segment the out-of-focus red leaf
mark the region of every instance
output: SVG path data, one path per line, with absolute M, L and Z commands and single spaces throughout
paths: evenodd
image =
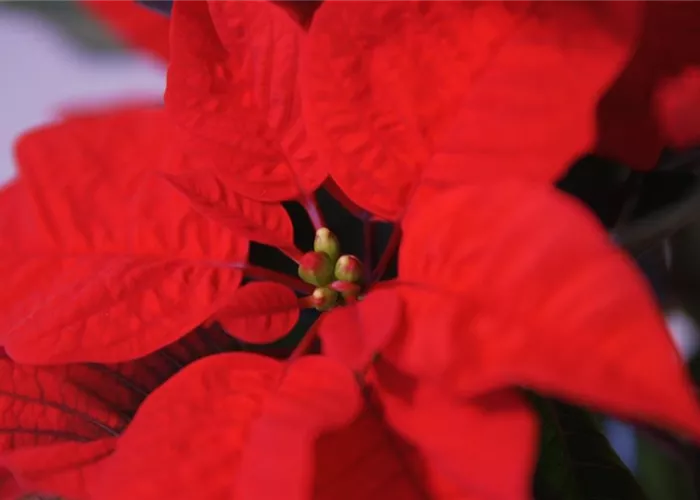
M 661 86 L 656 96 L 656 104 L 662 132 L 664 136 L 672 146 L 683 148 L 700 145 L 700 65 L 687 70 L 676 78 L 672 79 Z
M 600 154 L 624 163 L 634 168 L 647 170 L 655 166 L 661 151 L 674 137 L 664 137 L 663 124 L 659 124 L 659 116 L 654 108 L 655 95 L 668 79 L 676 77 L 686 69 L 700 64 L 700 46 L 697 39 L 700 26 L 700 4 L 696 2 L 670 1 L 666 2 L 644 2 L 644 16 L 641 35 L 636 45 L 634 55 L 600 102 L 598 113 L 599 136 L 596 151 Z
M 43 492 L 75 499 L 86 498 L 84 475 L 113 450 L 117 434 L 126 424 L 117 409 L 107 404 L 100 396 L 110 397 L 110 393 L 121 389 L 117 381 L 104 373 L 81 365 L 52 367 L 47 368 L 17 365 L 4 352 L 0 354 L 0 470 L 10 474 L 18 489 L 25 493 Z
M 394 288 L 406 304 L 403 336 L 397 337 L 392 358 L 403 370 L 420 377 L 433 379 L 464 396 L 518 384 L 624 416 L 676 429 L 700 439 L 700 411 L 689 378 L 666 330 L 665 324 L 647 284 L 625 254 L 616 248 L 594 218 L 584 207 L 549 186 L 512 181 L 419 194 L 406 220 L 399 262 L 399 280 L 408 284 Z
M 176 2 L 172 15 L 172 54 L 165 97 L 167 109 L 172 117 L 184 130 L 182 144 L 186 151 L 181 161 L 169 167 L 172 173 L 193 172 L 215 173 L 217 178 L 230 188 L 245 196 L 262 201 L 278 201 L 298 198 L 316 189 L 324 179 L 326 175 L 309 143 L 302 118 L 297 78 L 299 53 L 304 33 L 302 28 L 279 7 L 269 2 Z
M 339 361 L 353 370 L 363 371 L 372 360 L 374 355 L 382 349 L 402 325 L 403 311 L 403 305 L 399 296 L 390 289 L 383 289 L 368 294 L 363 301 L 363 307 L 341 307 L 326 313 L 320 319 L 319 335 L 321 339 L 324 353 Z
M 396 220 L 424 166 L 433 158 L 428 176 L 447 182 L 514 173 L 523 177 L 551 180 L 565 171 L 568 162 L 584 151 L 595 139 L 595 107 L 599 96 L 627 60 L 638 24 L 639 5 L 632 2 L 565 3 L 551 2 L 514 3 L 476 2 L 373 2 L 369 3 L 325 2 L 316 14 L 302 63 L 303 105 L 310 133 L 334 179 L 354 202 L 377 215 Z
M 236 290 L 227 303 L 220 311 L 216 313 L 215 318 L 227 332 L 236 338 L 248 343 L 271 343 L 283 337 L 292 329 L 299 317 L 299 309 L 298 300 L 294 292 L 284 285 L 272 282 L 252 282 Z
M 18 142 L 17 153 L 23 185 L 32 192 L 34 203 L 22 202 L 21 185 L 0 196 L 0 224 L 3 236 L 0 247 L 6 285 L 1 293 L 0 328 L 3 344 L 16 360 L 42 363 L 80 361 L 114 362 L 139 357 L 173 341 L 193 329 L 218 310 L 241 280 L 241 272 L 230 265 L 247 260 L 247 241 L 226 228 L 196 213 L 185 198 L 149 169 L 158 164 L 163 145 L 168 138 L 167 121 L 159 109 L 117 112 L 98 117 L 84 116 L 31 132 Z
M 303 494 L 311 488 L 314 442 L 319 433 L 348 425 L 359 411 L 360 397 L 356 382 L 350 371 L 324 357 L 304 357 L 288 367 L 272 359 L 245 353 L 213 355 L 196 362 L 168 381 L 145 401 L 131 424 L 120 438 L 119 447 L 104 463 L 100 474 L 90 486 L 91 495 L 104 500 L 130 498 L 210 499 L 247 498 L 308 498 Z M 265 474 L 265 481 L 259 481 L 260 474 Z M 273 493 L 266 497 L 263 492 Z
M 167 61 L 169 54 L 169 19 L 165 16 L 147 9 L 131 0 L 79 0 L 82 5 L 97 18 L 104 23 L 127 43 L 137 48 L 143 49 L 162 60 Z
M 254 241 L 287 250 L 295 251 L 293 229 L 291 219 L 281 204 L 261 202 L 245 197 L 235 192 L 229 185 L 224 183 L 213 174 L 201 172 L 172 175 L 166 174 L 166 178 L 180 191 L 189 198 L 195 208 L 205 215 L 216 220 L 227 227 L 233 228 L 240 234 Z
M 537 422 L 523 398 L 514 391 L 504 391 L 466 400 L 457 398 L 431 383 L 418 382 L 407 395 L 406 386 L 394 370 L 381 369 L 385 362 L 380 361 L 377 366 L 374 386 L 382 403 L 387 423 L 417 449 L 428 467 L 450 481 L 454 489 L 464 496 L 470 494 L 477 498 L 490 498 L 504 500 L 529 500 L 531 496 L 531 478 L 535 468 Z

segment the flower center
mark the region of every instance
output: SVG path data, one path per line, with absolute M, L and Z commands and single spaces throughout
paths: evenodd
M 314 251 L 306 253 L 299 261 L 298 274 L 302 280 L 317 287 L 308 299 L 309 306 L 321 311 L 326 311 L 338 305 L 354 302 L 362 290 L 363 267 L 361 261 L 353 255 L 341 255 L 338 239 L 328 228 L 322 227 L 316 231 L 314 242 Z

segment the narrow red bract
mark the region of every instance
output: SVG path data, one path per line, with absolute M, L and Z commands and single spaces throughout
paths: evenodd
M 234 337 L 245 342 L 262 344 L 273 342 L 287 335 L 296 323 L 299 317 L 299 307 L 298 300 L 294 292 L 284 285 L 272 282 L 254 282 L 246 285 L 235 291 L 229 300 L 215 316 L 217 322 Z
M 295 252 L 293 228 L 291 219 L 281 204 L 261 202 L 240 195 L 213 175 L 203 172 L 174 175 L 164 174 L 171 184 L 189 198 L 195 208 L 204 215 L 217 221 L 221 224 L 236 230 L 240 235 L 257 242 Z M 182 154 L 179 144 L 175 144 L 167 161 L 172 161 L 175 156 Z
M 3 307 L 0 322 L 3 345 L 15 359 L 26 362 L 121 361 L 144 355 L 181 337 L 216 312 L 241 279 L 241 271 L 230 264 L 246 262 L 248 242 L 229 229 L 198 215 L 181 195 L 150 170 L 159 163 L 169 129 L 160 109 L 113 111 L 103 116 L 82 116 L 29 133 L 16 146 L 22 184 L 2 195 L 2 240 L 0 244 L 7 287 L 3 289 Z M 32 193 L 32 200 L 22 198 L 22 188 Z

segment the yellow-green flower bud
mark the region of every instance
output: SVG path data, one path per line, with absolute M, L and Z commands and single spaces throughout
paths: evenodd
M 361 282 L 363 270 L 361 262 L 355 257 L 351 255 L 342 255 L 336 263 L 334 272 L 336 279 L 349 282 Z
M 315 289 L 312 295 L 312 302 L 317 310 L 322 311 L 327 311 L 335 306 L 338 298 L 338 292 L 329 288 L 324 287 L 320 287 Z
M 323 252 L 307 252 L 301 259 L 299 263 L 298 272 L 300 278 L 306 282 L 316 286 L 322 287 L 329 284 L 333 281 L 333 264 L 327 254 Z
M 340 253 L 340 246 L 337 238 L 329 229 L 324 227 L 317 230 L 314 241 L 314 250 L 318 252 L 323 252 L 328 255 L 332 263 L 336 262 Z

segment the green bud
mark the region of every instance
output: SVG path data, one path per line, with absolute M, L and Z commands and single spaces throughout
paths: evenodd
M 333 264 L 327 254 L 323 252 L 307 252 L 301 259 L 299 263 L 298 272 L 301 279 L 310 284 L 321 287 L 327 285 L 333 281 Z
M 336 263 L 334 272 L 335 276 L 338 280 L 350 282 L 361 282 L 363 270 L 361 262 L 355 257 L 351 255 L 342 255 Z
M 324 227 L 317 230 L 314 241 L 314 250 L 318 252 L 323 252 L 327 254 L 332 262 L 333 264 L 337 261 L 340 251 L 340 246 L 336 236 L 327 228 Z
M 315 308 L 320 311 L 327 311 L 335 306 L 338 298 L 338 292 L 329 288 L 324 287 L 320 287 L 315 289 L 311 297 Z

